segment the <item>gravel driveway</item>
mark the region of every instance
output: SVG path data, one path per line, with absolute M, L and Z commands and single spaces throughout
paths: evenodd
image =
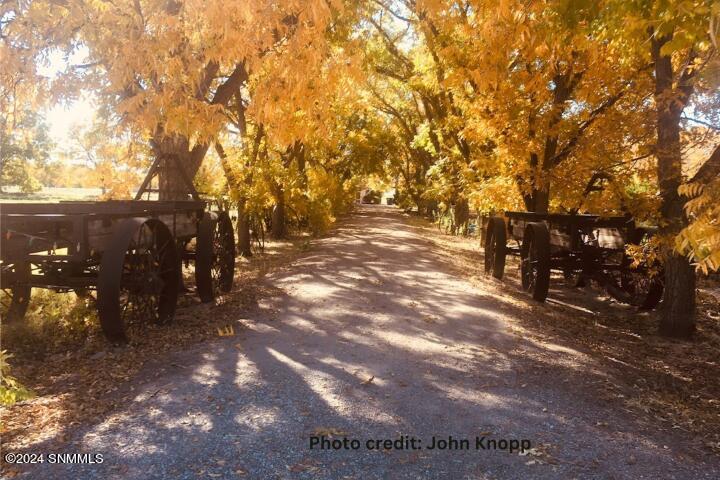
M 22 478 L 56 479 L 327 478 L 457 479 L 514 478 L 720 478 L 720 461 L 694 448 L 687 433 L 663 431 L 638 423 L 615 397 L 603 394 L 603 374 L 585 355 L 561 345 L 538 344 L 514 333 L 511 307 L 449 272 L 442 259 L 397 210 L 385 207 L 365 207 L 342 223 L 333 236 L 317 241 L 295 264 L 265 277 L 274 294 L 238 317 L 234 336 L 224 337 L 172 355 L 161 364 L 149 365 L 131 384 L 136 400 L 113 415 L 76 428 L 63 452 L 102 454 L 102 463 L 75 465 L 41 464 L 26 472 Z

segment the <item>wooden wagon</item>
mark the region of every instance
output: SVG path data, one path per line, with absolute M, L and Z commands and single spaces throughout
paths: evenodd
M 560 272 L 569 286 L 578 287 L 591 280 L 603 286 L 609 294 L 619 301 L 647 309 L 653 309 L 661 299 L 663 290 L 662 277 L 654 266 L 645 264 L 636 265 L 626 252 L 627 245 L 645 243 L 654 232 L 655 228 L 639 227 L 630 216 L 614 217 L 602 217 L 595 215 L 540 214 L 529 212 L 507 212 L 504 217 L 491 217 L 487 226 L 484 242 L 486 272 L 499 279 L 503 277 L 507 255 L 519 255 L 522 287 L 537 301 L 544 301 L 548 294 L 552 270 Z
M 42 288 L 85 295 L 97 291 L 96 305 L 102 329 L 108 338 L 114 341 L 126 341 L 130 330 L 147 323 L 166 324 L 173 319 L 179 294 L 183 288 L 182 263 L 194 264 L 196 291 L 203 302 L 210 302 L 221 292 L 230 291 L 233 282 L 235 263 L 235 242 L 231 220 L 227 212 L 211 212 L 204 201 L 200 200 L 189 181 L 187 200 L 175 201 L 140 200 L 141 195 L 150 191 L 150 180 L 160 171 L 155 162 L 135 200 L 117 201 L 43 203 L 0 203 L 0 286 L 2 290 L 3 322 L 19 321 L 26 314 L 32 288 Z

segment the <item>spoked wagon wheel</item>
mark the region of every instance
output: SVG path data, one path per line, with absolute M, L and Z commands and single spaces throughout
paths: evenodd
M 113 341 L 128 341 L 128 331 L 135 331 L 149 324 L 167 324 L 173 319 L 178 296 L 180 278 L 178 257 L 174 239 L 170 231 L 163 223 L 155 219 L 136 218 L 123 221 L 115 230 L 108 249 L 103 253 L 98 280 L 97 306 L 101 325 L 106 336 Z
M 206 212 L 200 223 L 198 232 L 195 271 L 198 294 L 203 302 L 211 302 L 222 293 L 228 293 L 232 288 L 235 263 L 235 241 L 232 223 L 227 212 L 212 213 Z
M 593 232 L 584 232 L 581 230 L 576 230 L 571 241 L 571 245 L 577 245 L 580 250 L 579 256 L 571 256 L 566 259 L 566 264 L 563 268 L 563 276 L 565 281 L 565 285 L 570 288 L 581 288 L 587 285 L 591 274 L 594 269 L 594 263 L 592 257 L 586 250 L 588 247 L 595 248 L 599 246 L 597 238 Z
M 638 307 L 642 310 L 650 310 L 656 307 L 662 298 L 664 287 L 663 280 L 663 270 L 657 267 L 655 272 L 651 272 L 647 265 L 633 266 L 633 258 L 622 252 L 623 257 L 620 266 L 620 270 L 612 273 L 611 278 L 606 287 L 607 292 L 614 298 L 620 302 Z M 650 233 L 644 229 L 636 229 L 630 243 L 640 244 L 650 238 Z
M 26 285 L 16 285 L 8 287 L 3 286 L 0 298 L 0 317 L 4 323 L 10 323 L 17 322 L 23 319 L 27 311 L 31 295 L 31 287 Z M 29 280 L 31 273 L 31 267 L 30 263 L 18 263 L 7 267 L 3 266 L 3 273 L 14 278 L 14 283 L 21 282 L 24 280 Z
M 610 283 L 607 288 L 607 292 L 614 298 L 619 301 L 637 307 L 642 310 L 653 310 L 661 300 L 664 288 L 662 280 L 662 271 L 657 272 L 651 276 L 647 269 L 642 267 L 634 268 L 627 266 L 628 270 L 619 273 L 619 285 L 615 283 Z
M 524 290 L 532 294 L 532 298 L 542 303 L 546 298 L 548 293 L 550 276 L 550 238 L 548 228 L 542 223 L 530 223 L 526 226 L 521 247 L 521 272 L 522 286 Z
M 491 274 L 498 279 L 502 279 L 504 271 L 506 256 L 506 228 L 504 220 L 499 217 L 491 217 L 486 230 L 484 250 L 484 264 L 486 274 Z

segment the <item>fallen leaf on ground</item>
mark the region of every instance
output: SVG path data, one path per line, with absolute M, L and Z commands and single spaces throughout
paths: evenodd
M 232 325 L 228 325 L 228 326 L 220 328 L 220 327 L 217 328 L 218 336 L 222 337 L 229 336 L 233 336 L 236 334 Z

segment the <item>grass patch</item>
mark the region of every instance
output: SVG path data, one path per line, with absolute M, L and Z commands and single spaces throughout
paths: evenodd
M 22 321 L 2 325 L 3 344 L 11 346 L 14 355 L 23 360 L 41 360 L 53 354 L 82 346 L 89 338 L 100 333 L 99 324 L 92 296 L 80 297 L 73 293 L 67 294 L 59 294 L 51 291 L 36 289 L 32 295 L 26 316 Z

